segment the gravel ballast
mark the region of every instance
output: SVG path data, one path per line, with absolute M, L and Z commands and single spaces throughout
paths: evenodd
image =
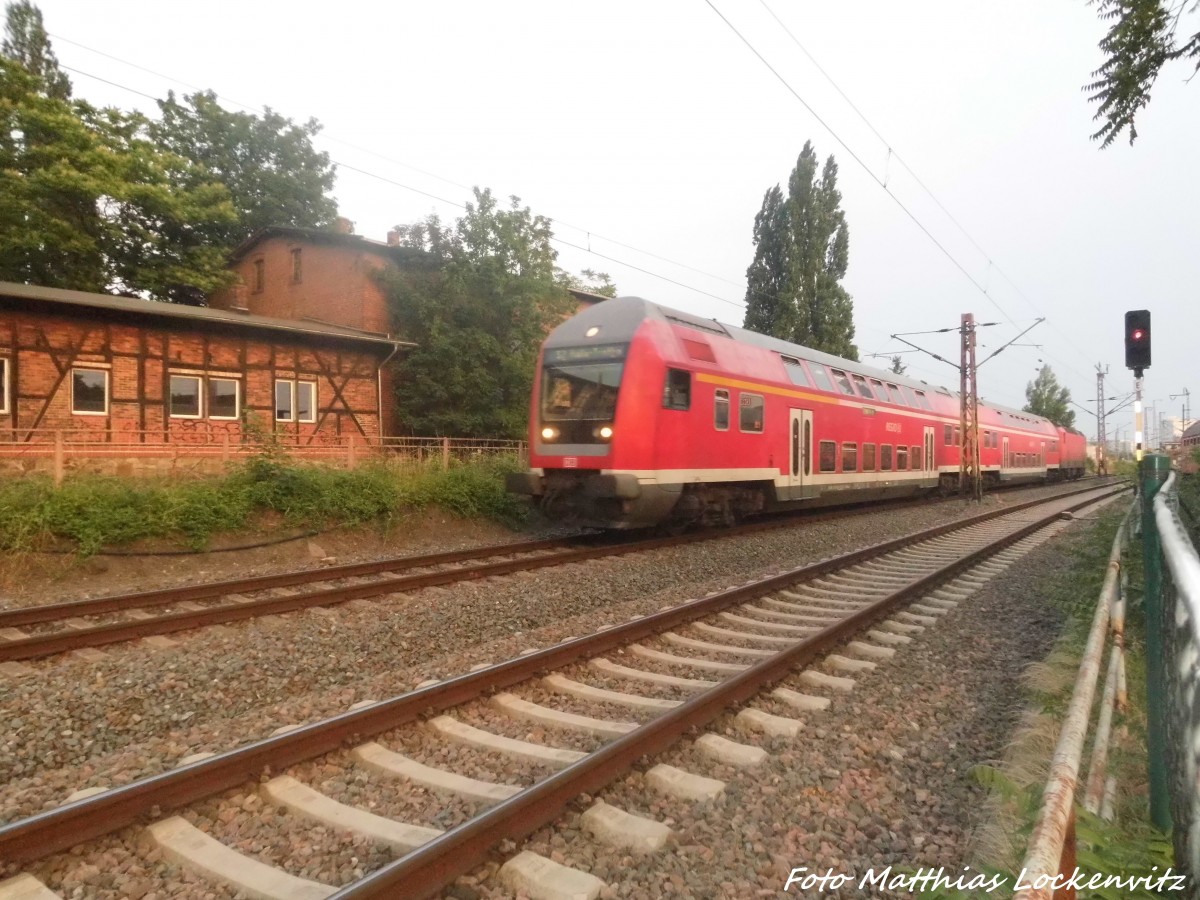
M 0 755 L 0 823 L 52 807 L 79 787 L 119 784 L 170 768 L 189 753 L 221 750 L 268 735 L 281 725 L 306 722 L 343 711 L 355 702 L 400 694 L 426 678 L 460 674 L 477 662 L 498 661 L 529 647 L 540 647 L 734 584 L 764 572 L 784 570 L 977 511 L 951 504 L 926 509 L 886 512 L 510 577 L 428 590 L 362 605 L 337 607 L 337 617 L 312 612 L 181 635 L 177 647 L 155 653 L 135 644 L 112 647 L 101 660 L 61 660 L 33 664 L 35 676 L 0 682 L 0 719 L 11 722 Z M 754 845 L 779 839 L 775 856 L 806 853 L 847 866 L 859 859 L 828 838 L 888 847 L 915 867 L 914 850 L 935 858 L 956 852 L 961 835 L 944 836 L 943 807 L 966 808 L 975 796 L 972 788 L 912 787 L 931 768 L 960 782 L 980 746 L 995 742 L 1012 704 L 1010 678 L 999 670 L 1038 656 L 1054 635 L 1045 614 L 1023 607 L 1022 591 L 1006 591 L 979 613 L 990 587 L 921 638 L 824 713 L 810 716 L 814 741 L 773 741 L 730 730 L 730 737 L 779 751 L 768 765 L 816 780 L 766 791 L 753 799 L 780 828 L 754 826 L 741 844 L 762 889 L 780 890 L 779 859 L 764 867 Z M 570 830 L 544 840 L 565 860 L 564 845 L 583 854 L 581 865 L 620 889 L 614 897 L 666 891 L 688 895 L 672 877 L 658 884 L 636 882 L 635 872 L 569 838 Z M 735 776 L 687 749 L 663 760 L 714 777 L 734 777 L 718 807 L 746 805 Z M 714 826 L 713 845 L 703 842 L 708 814 L 680 832 L 680 846 L 717 847 L 738 823 Z M 348 803 L 356 793 L 353 775 L 305 778 L 317 787 L 324 780 Z M 505 725 L 483 707 L 476 722 L 527 739 L 536 726 Z M 659 819 L 639 776 L 630 777 L 627 788 L 643 804 L 624 807 Z M 427 738 L 381 742 L 429 760 Z M 871 806 L 906 808 L 905 818 L 881 825 Z M 505 779 L 481 763 L 473 774 L 492 780 L 525 782 L 535 769 Z M 929 714 L 910 714 L 905 704 L 927 692 Z M 528 697 L 583 713 L 590 709 L 548 695 Z M 1006 637 L 991 634 L 994 621 L 1019 621 Z M 948 728 L 950 736 L 939 744 L 914 735 Z M 892 716 L 900 724 L 859 727 L 852 723 Z M 671 818 L 684 824 L 693 813 L 671 802 Z M 964 630 L 965 648 L 943 638 L 952 628 Z M 1036 586 L 1038 574 L 1022 565 L 1019 580 Z M 561 741 L 556 733 L 548 744 L 587 747 L 589 740 Z M 922 768 L 921 745 L 942 764 Z M 844 761 L 809 769 L 834 754 L 848 754 Z M 592 708 L 589 713 L 627 719 L 633 715 Z M 701 873 L 717 864 L 700 851 Z M 457 811 L 438 822 L 440 828 L 459 820 Z M 886 769 L 881 787 L 867 776 Z M 710 879 L 703 896 L 721 896 Z M 622 806 L 619 787 L 605 799 Z M 471 758 L 474 751 L 457 749 L 447 755 Z M 396 798 L 387 807 L 417 809 Z M 628 684 L 607 687 L 647 693 Z

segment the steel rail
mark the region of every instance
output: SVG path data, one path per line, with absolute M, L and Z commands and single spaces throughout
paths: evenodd
M 908 546 L 1064 497 L 1034 500 L 949 523 L 766 578 L 491 666 L 275 736 L 86 798 L 0 827 L 0 858 L 15 862 L 38 858 L 135 823 L 141 818 L 191 803 L 259 777 L 265 769 L 278 770 L 326 754 L 420 718 L 473 700 L 485 693 L 529 679 L 541 671 L 564 667 L 583 657 L 594 656 L 742 602 Z M 1073 509 L 1094 501 L 1079 502 Z
M 312 582 L 364 576 L 403 569 L 427 567 L 495 556 L 535 552 L 568 544 L 574 537 L 532 541 L 479 548 L 400 557 L 363 563 L 355 563 L 171 588 L 28 607 L 0 610 L 0 627 L 15 627 L 48 622 L 67 617 L 97 614 L 205 599 Z
M 500 840 L 519 840 L 554 819 L 581 794 L 593 793 L 625 773 L 642 758 L 664 750 L 690 730 L 712 721 L 733 705 L 743 702 L 887 615 L 910 598 L 924 594 L 1062 516 L 1061 509 L 1040 518 L 916 580 L 854 614 L 731 677 L 527 789 L 330 896 L 330 900 L 363 900 L 394 897 L 400 886 L 407 900 L 423 900 L 440 892 L 450 881 L 481 864 Z M 1089 505 L 1094 501 L 1084 501 L 1071 509 Z
M 102 614 L 247 593 L 275 588 L 455 563 L 468 560 L 535 552 L 570 545 L 574 541 L 590 539 L 595 535 L 581 533 L 563 537 L 401 557 L 228 580 L 26 607 L 0 609 L 0 628 L 44 624 L 67 618 Z M 736 529 L 679 536 L 674 539 L 685 543 L 785 527 L 795 520 L 773 521 L 747 524 Z M 810 509 L 802 511 L 809 514 L 805 521 L 817 521 L 871 512 L 879 508 L 877 504 L 865 505 L 861 508 L 856 505 L 833 512 Z M 621 543 L 638 543 L 635 539 Z

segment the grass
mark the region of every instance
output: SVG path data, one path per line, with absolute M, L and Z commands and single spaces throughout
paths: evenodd
M 524 522 L 528 507 L 504 491 L 503 474 L 520 466 L 515 458 L 454 465 L 444 472 L 439 464 L 401 469 L 383 464 L 368 465 L 352 470 L 293 465 L 265 453 L 223 478 L 182 482 L 139 481 L 91 475 L 74 475 L 56 489 L 49 478 L 35 477 L 10 480 L 0 485 L 0 552 L 21 553 L 66 544 L 83 556 L 150 538 L 165 538 L 200 551 L 219 533 L 248 528 L 266 517 L 286 528 L 318 529 L 375 522 L 386 527 L 398 517 L 435 507 L 461 517 L 485 518 L 516 527 Z

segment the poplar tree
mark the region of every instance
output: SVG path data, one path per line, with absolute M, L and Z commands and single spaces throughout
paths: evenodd
M 6 5 L 6 19 L 5 38 L 0 48 L 0 54 L 18 64 L 38 81 L 40 93 L 57 100 L 67 100 L 71 97 L 72 89 L 70 81 L 60 67 L 45 30 L 41 11 L 28 0 L 16 0 Z
M 1069 428 L 1074 427 L 1075 413 L 1069 408 L 1070 400 L 1070 392 L 1066 387 L 1060 386 L 1049 365 L 1043 365 L 1035 381 L 1028 383 L 1026 390 L 1027 402 L 1022 410 L 1044 417 L 1059 426 Z
M 854 344 L 853 303 L 850 295 L 840 283 L 848 268 L 848 230 L 837 185 L 837 164 L 831 155 L 817 178 L 818 159 L 810 141 L 805 143 L 789 179 L 786 198 L 778 185 L 768 190 L 754 224 L 755 257 L 747 271 L 746 314 L 743 327 L 850 359 L 857 359 L 858 353 Z

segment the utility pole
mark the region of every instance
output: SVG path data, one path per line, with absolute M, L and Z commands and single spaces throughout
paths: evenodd
M 960 331 L 960 363 L 956 364 L 895 334 L 890 337 L 953 367 L 960 371 L 960 430 L 962 437 L 960 460 L 960 493 L 977 501 L 982 501 L 983 486 L 978 435 L 978 406 L 977 373 L 979 367 L 1008 347 L 1043 321 L 1041 317 L 1015 337 L 995 350 L 981 362 L 976 363 L 976 328 L 1000 324 L 995 322 L 976 323 L 973 314 L 967 313 L 961 315 Z M 905 335 L 950 333 L 954 328 L 944 328 L 929 332 L 909 332 Z
M 1106 413 L 1105 411 L 1104 379 L 1108 371 L 1107 365 L 1102 369 L 1098 362 L 1096 366 L 1097 374 L 1097 474 L 1102 475 L 1108 475 L 1107 454 Z
M 960 493 L 976 501 L 981 501 L 983 496 L 982 477 L 980 462 L 976 352 L 976 328 L 973 314 L 967 313 L 961 315 L 960 402 L 960 425 L 963 438 L 960 456 Z
M 1170 399 L 1176 399 L 1180 397 L 1184 397 L 1184 402 L 1182 408 L 1181 431 L 1181 435 L 1186 431 L 1189 425 L 1190 401 L 1190 391 L 1185 387 L 1181 393 L 1170 395 Z

